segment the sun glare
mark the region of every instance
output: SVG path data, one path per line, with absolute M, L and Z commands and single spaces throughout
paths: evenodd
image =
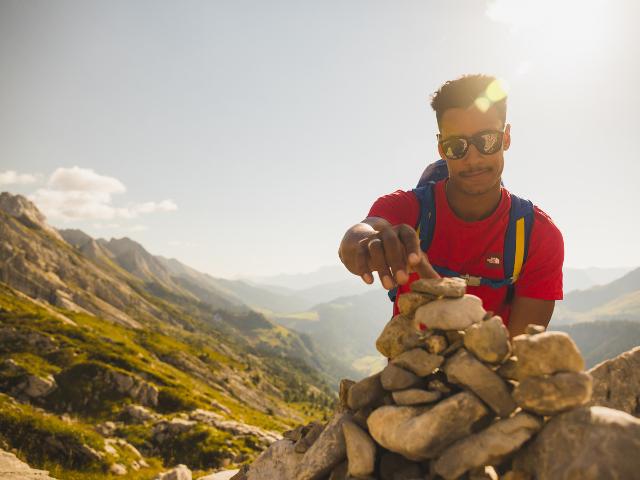
M 581 55 L 606 48 L 608 17 L 608 8 L 606 0 L 567 0 L 563 1 L 553 0 L 538 0 L 534 2 L 522 0 L 494 0 L 488 4 L 486 14 L 490 19 L 508 25 L 514 35 L 522 38 L 528 49 L 536 50 L 540 52 L 563 55 Z

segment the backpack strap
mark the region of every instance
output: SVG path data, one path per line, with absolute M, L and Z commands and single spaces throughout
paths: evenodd
M 420 240 L 420 247 L 422 251 L 427 251 L 433 238 L 436 220 L 436 213 L 434 195 L 434 181 L 426 181 L 422 185 L 412 190 L 416 196 L 420 205 L 420 211 L 417 223 L 415 227 Z M 391 301 L 394 302 L 399 288 L 395 287 L 387 292 Z

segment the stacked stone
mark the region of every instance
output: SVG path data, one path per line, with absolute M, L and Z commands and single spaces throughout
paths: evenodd
M 545 332 L 543 327 L 530 325 L 525 333 L 511 340 L 500 317 L 485 311 L 478 297 L 466 294 L 466 283 L 459 278 L 423 279 L 411 283 L 412 290 L 399 298 L 400 314 L 391 319 L 377 340 L 376 347 L 390 361 L 382 371 L 357 382 L 342 380 L 340 386 L 340 409 L 327 425 L 313 424 L 287 433 L 284 440 L 275 444 L 246 471 L 239 473 L 238 479 L 280 478 L 302 480 L 336 480 L 355 479 L 403 480 L 464 478 L 469 480 L 494 479 L 527 480 L 530 475 L 516 469 L 512 460 L 521 447 L 536 435 L 552 416 L 586 404 L 591 399 L 592 383 L 590 375 L 583 372 L 584 362 L 574 342 L 563 332 Z
M 399 300 L 400 313 L 389 322 L 376 342 L 377 349 L 390 360 L 381 372 L 357 382 L 343 380 L 340 386 L 341 420 L 345 443 L 346 462 L 334 469 L 329 478 L 334 480 L 350 478 L 393 480 L 444 478 L 498 478 L 498 471 L 506 472 L 499 478 L 528 478 L 523 472 L 509 471 L 512 456 L 542 428 L 549 417 L 585 404 L 591 399 L 592 383 L 590 375 L 583 372 L 584 362 L 575 344 L 566 333 L 545 331 L 541 326 L 530 325 L 525 334 L 515 337 L 512 342 L 501 318 L 485 311 L 479 298 L 466 293 L 466 283 L 462 279 L 447 278 L 438 280 L 421 279 L 411 284 L 412 292 L 402 295 Z

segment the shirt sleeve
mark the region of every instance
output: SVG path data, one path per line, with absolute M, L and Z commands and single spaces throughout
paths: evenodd
M 382 217 L 393 225 L 406 224 L 415 227 L 419 214 L 419 203 L 417 198 L 414 193 L 401 190 L 398 190 L 390 194 L 379 197 L 372 206 L 367 217 Z
M 515 285 L 515 295 L 544 300 L 561 300 L 563 296 L 563 277 L 562 270 L 564 258 L 564 246 L 562 234 L 547 214 L 535 206 L 534 213 L 534 223 L 530 241 L 528 255 L 519 278 Z

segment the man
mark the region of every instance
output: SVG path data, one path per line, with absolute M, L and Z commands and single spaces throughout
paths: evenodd
M 432 193 L 435 204 L 435 227 L 427 251 L 422 251 L 416 229 L 420 220 L 421 202 L 415 191 L 397 191 L 379 198 L 372 206 L 368 216 L 345 233 L 339 249 L 339 255 L 346 268 L 369 284 L 374 282 L 372 272 L 377 272 L 384 289 L 390 290 L 397 287 L 398 296 L 408 291 L 410 283 L 420 276 L 438 278 L 435 269 L 489 279 L 494 285 L 468 285 L 467 292 L 481 297 L 485 309 L 500 315 L 512 336 L 522 333 L 528 324 L 548 325 L 553 312 L 555 301 L 562 299 L 562 269 L 564 251 L 562 235 L 549 216 L 534 206 L 524 262 L 515 284 L 495 287 L 504 278 L 503 269 L 506 248 L 505 233 L 507 229 L 512 201 L 519 201 L 501 183 L 505 152 L 511 144 L 510 125 L 506 123 L 506 97 L 495 78 L 483 75 L 468 75 L 446 83 L 433 95 L 431 105 L 435 112 L 439 129 L 438 150 L 448 169 L 448 177 L 432 185 Z M 397 297 L 394 306 L 394 314 L 398 314 Z

